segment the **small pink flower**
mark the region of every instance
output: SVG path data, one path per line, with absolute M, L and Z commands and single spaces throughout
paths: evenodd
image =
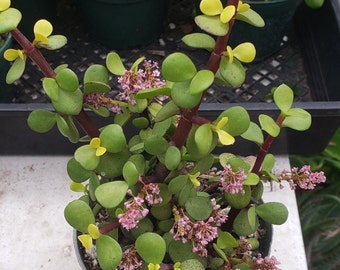
M 145 60 L 143 64 L 143 69 L 140 69 L 136 72 L 132 70 L 126 70 L 124 75 L 118 78 L 118 83 L 120 84 L 123 91 L 119 95 L 120 99 L 125 101 L 133 105 L 136 104 L 136 99 L 135 101 L 134 95 L 139 91 L 143 89 L 165 87 L 165 81 L 159 78 L 160 74 L 158 63 L 150 61 Z
M 143 262 L 138 255 L 134 246 L 132 246 L 132 247 L 124 251 L 122 255 L 122 260 L 119 265 L 118 268 L 120 270 L 134 270 L 142 267 L 143 263 Z
M 221 185 L 225 192 L 233 194 L 240 193 L 244 194 L 243 183 L 243 182 L 246 178 L 246 176 L 243 169 L 240 168 L 237 172 L 234 172 L 229 164 L 227 164 L 224 168 L 220 180 Z
M 259 270 L 281 270 L 275 265 L 279 265 L 280 263 L 274 256 L 262 258 L 262 255 L 260 254 L 259 253 L 257 257 L 253 258 L 252 265 L 252 269 Z
M 130 230 L 138 226 L 139 220 L 143 219 L 148 213 L 149 211 L 144 205 L 144 199 L 141 198 L 137 196 L 133 196 L 132 194 L 131 190 L 128 190 L 128 193 L 134 197 L 124 203 L 125 208 L 125 212 L 123 213 L 118 215 L 119 222 L 126 230 Z
M 162 202 L 163 200 L 160 196 L 160 190 L 158 185 L 153 183 L 149 183 L 151 184 L 144 185 L 144 186 L 141 191 L 141 193 L 145 195 L 145 199 L 148 203 L 150 205 L 158 204 Z
M 303 189 L 314 189 L 316 185 L 317 184 L 326 182 L 326 178 L 323 171 L 317 172 L 312 172 L 310 167 L 309 165 L 305 165 L 299 170 L 298 168 L 294 167 L 290 171 L 284 170 L 280 175 L 278 178 L 279 182 L 284 180 L 288 182 L 292 190 L 295 190 L 297 185 L 298 186 Z

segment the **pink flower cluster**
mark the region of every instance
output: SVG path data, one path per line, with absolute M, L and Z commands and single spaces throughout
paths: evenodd
M 257 257 L 253 258 L 252 265 L 252 269 L 257 270 L 281 270 L 275 265 L 279 265 L 280 263 L 274 256 L 262 258 L 262 255 L 259 253 Z
M 120 109 L 117 101 L 107 97 L 105 97 L 104 93 L 94 93 L 96 92 L 84 95 L 84 103 L 94 107 L 96 109 L 98 109 L 100 107 L 105 107 L 112 111 L 116 113 L 120 111 Z
M 145 200 L 149 205 L 157 204 L 162 202 L 162 198 L 160 196 L 160 190 L 158 185 L 153 183 L 149 183 L 151 184 L 144 185 L 137 197 L 133 195 L 131 190 L 127 190 L 128 194 L 132 196 L 132 198 L 124 203 L 125 211 L 124 213 L 118 215 L 119 222 L 125 230 L 130 230 L 136 227 L 141 219 L 143 219 L 149 212 L 149 210 L 145 204 Z
M 122 255 L 122 259 L 118 267 L 119 270 L 134 270 L 142 267 L 143 263 L 143 261 L 138 255 L 136 251 L 135 246 L 133 246 L 128 249 L 124 251 Z
M 128 189 L 128 193 L 132 196 L 132 198 L 124 203 L 124 206 L 126 210 L 127 211 L 123 213 L 118 215 L 119 222 L 126 230 L 130 230 L 134 228 L 138 225 L 139 221 L 147 215 L 149 211 L 145 206 L 144 203 L 144 199 L 139 197 L 140 196 L 133 196 L 132 191 Z
M 240 193 L 244 194 L 243 183 L 243 182 L 246 178 L 246 176 L 243 169 L 241 168 L 236 172 L 234 172 L 229 164 L 227 164 L 224 168 L 224 169 L 221 175 L 220 182 L 221 185 L 225 192 L 233 194 Z
M 184 243 L 191 241 L 193 248 L 193 252 L 197 252 L 200 256 L 205 257 L 209 254 L 208 253 L 206 246 L 218 236 L 218 227 L 227 220 L 227 215 L 223 215 L 223 210 L 220 210 L 218 205 L 214 202 L 213 203 L 214 209 L 211 216 L 205 221 L 191 221 L 188 216 L 186 216 L 183 209 L 174 209 L 175 222 L 173 226 L 169 232 L 175 235 L 172 237 L 176 240 L 180 240 Z
M 326 176 L 325 178 L 324 172 L 320 171 L 321 172 L 312 172 L 310 166 L 306 165 L 299 169 L 295 167 L 290 170 L 292 171 L 285 170 L 279 175 L 278 180 L 281 181 L 286 180 L 289 184 L 291 189 L 294 190 L 296 189 L 296 186 L 299 186 L 300 188 L 308 190 L 309 189 L 314 189 L 316 185 L 316 184 L 323 183 L 326 181 Z
M 119 95 L 120 99 L 125 101 L 133 105 L 137 102 L 136 101 L 133 96 L 135 94 L 139 91 L 144 89 L 165 87 L 165 81 L 160 79 L 160 74 L 159 67 L 157 62 L 153 62 L 149 60 L 145 60 L 143 63 L 143 69 L 139 69 L 136 73 L 134 70 L 126 70 L 124 75 L 118 78 L 118 83 L 120 84 L 123 91 Z

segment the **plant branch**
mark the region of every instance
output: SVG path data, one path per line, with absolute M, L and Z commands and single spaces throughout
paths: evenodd
M 198 105 L 191 109 L 183 110 L 177 127 L 172 138 L 173 143 L 178 147 L 180 147 L 184 145 L 186 141 L 192 126 L 193 121 L 191 120 L 198 115 L 198 110 L 203 100 L 204 94 L 205 96 L 206 90 L 203 94 L 201 99 Z M 236 13 L 229 23 L 229 27 L 228 31 L 226 35 L 217 37 L 215 46 L 213 50 L 207 63 L 206 68 L 211 71 L 215 74 L 217 72 L 221 60 L 222 52 L 226 50 L 226 46 L 228 42 L 230 34 L 235 21 Z M 228 0 L 226 5 L 233 5 L 237 8 L 239 0 Z
M 19 44 L 23 49 L 28 57 L 39 67 L 44 76 L 51 78 L 55 78 L 56 74 L 50 65 L 39 50 L 32 44 L 20 30 L 16 29 L 11 31 L 13 37 Z M 79 114 L 75 116 L 77 120 L 82 128 L 91 138 L 99 136 L 99 130 L 83 109 L 82 109 Z
M 268 135 L 265 140 L 264 142 L 259 149 L 259 151 L 257 155 L 256 160 L 252 169 L 252 172 L 258 175 L 260 174 L 261 167 L 264 159 L 267 154 L 272 143 L 275 139 L 277 137 L 274 137 L 270 135 Z M 281 113 L 278 117 L 277 121 L 276 119 L 276 123 L 281 129 L 282 125 L 282 124 L 285 118 Z

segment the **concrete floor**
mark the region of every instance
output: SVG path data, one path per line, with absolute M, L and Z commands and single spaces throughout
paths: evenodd
M 63 156 L 0 156 L 0 163 L 0 253 L 0 270 L 33 270 L 42 269 L 57 270 L 61 269 L 74 270 L 80 269 L 74 252 L 72 236 L 73 232 L 70 226 L 64 221 L 63 211 L 66 204 L 73 199 L 77 198 L 79 194 L 70 191 L 68 187 L 68 177 L 65 169 L 69 157 Z M 283 190 L 278 190 L 277 186 L 272 187 L 266 185 L 265 201 L 282 201 L 288 206 L 290 213 L 288 221 L 283 225 L 274 227 L 274 237 L 270 254 L 276 256 L 281 263 L 280 268 L 284 270 L 307 270 L 305 255 L 294 193 L 287 187 Z M 290 165 L 286 156 L 278 158 L 277 172 Z

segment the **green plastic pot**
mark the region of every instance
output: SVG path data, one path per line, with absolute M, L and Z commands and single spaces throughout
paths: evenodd
M 250 41 L 256 46 L 257 54 L 255 61 L 260 61 L 272 55 L 278 51 L 283 40 L 284 35 L 286 35 L 292 22 L 292 19 L 297 8 L 301 4 L 302 0 L 281 0 L 259 1 L 244 0 L 243 2 L 250 4 L 252 9 L 261 15 L 264 20 L 266 25 L 262 28 L 255 27 L 240 21 L 236 22 L 230 37 L 230 42 L 231 46 L 235 46 L 243 42 Z
M 4 59 L 3 55 L 6 50 L 11 47 L 12 43 L 12 36 L 10 35 L 9 34 L 4 44 L 0 48 L 0 103 L 7 103 L 11 102 L 13 96 L 12 93 L 10 86 L 6 83 L 6 76 L 8 71 L 10 67 L 10 63 L 6 60 Z
M 123 49 L 135 47 L 148 44 L 155 40 L 161 34 L 166 16 L 168 4 L 168 0 L 83 0 L 77 2 L 84 16 L 84 20 L 88 31 L 91 36 L 98 41 L 114 49 Z

